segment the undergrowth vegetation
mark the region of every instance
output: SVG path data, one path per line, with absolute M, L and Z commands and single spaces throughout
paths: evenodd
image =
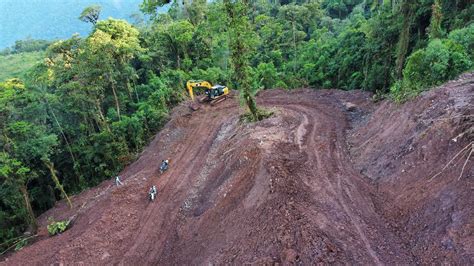
M 49 221 L 49 223 L 47 227 L 48 232 L 50 236 L 54 236 L 55 235 L 60 234 L 67 230 L 70 223 L 69 220 L 59 221 L 55 221 L 51 218 L 47 221 Z
M 416 51 L 407 59 L 407 63 L 403 71 L 403 79 L 395 83 L 391 88 L 391 92 L 395 100 L 399 101 L 403 101 L 417 95 L 422 91 L 434 86 L 442 84 L 444 82 L 457 77 L 459 74 L 469 70 L 474 66 L 473 56 L 474 42 L 474 23 L 468 27 L 454 31 L 449 34 L 448 38 L 442 39 L 435 39 L 429 42 L 427 47 Z

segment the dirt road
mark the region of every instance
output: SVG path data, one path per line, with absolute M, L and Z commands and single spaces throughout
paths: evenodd
M 442 119 L 471 112 L 474 76 L 470 74 L 402 107 L 388 102 L 374 104 L 366 92 L 327 90 L 263 91 L 258 97 L 259 104 L 273 110 L 275 116 L 252 125 L 239 122 L 240 111 L 236 100 L 230 99 L 214 107 L 208 106 L 192 113 L 184 104 L 175 109 L 169 122 L 144 151 L 138 160 L 121 173 L 125 184 L 120 187 L 112 187 L 112 180 L 74 197 L 75 210 L 67 210 L 63 202 L 40 217 L 40 224 L 44 226 L 49 215 L 58 220 L 78 214 L 73 227 L 58 237 L 48 237 L 43 227 L 37 242 L 6 258 L 1 264 L 15 265 L 34 264 L 160 264 L 287 263 L 298 262 L 305 263 L 408 264 L 442 262 L 473 264 L 474 248 L 472 244 L 473 195 L 472 162 L 468 162 L 466 174 L 458 181 L 459 164 L 452 167 L 436 179 L 428 182 L 429 175 L 442 168 L 447 161 L 469 141 L 466 137 L 454 143 L 451 139 L 471 122 L 456 121 L 425 123 L 427 119 Z M 152 184 L 158 187 L 156 202 L 147 202 L 147 191 Z M 170 159 L 170 169 L 163 174 L 157 174 L 161 159 Z

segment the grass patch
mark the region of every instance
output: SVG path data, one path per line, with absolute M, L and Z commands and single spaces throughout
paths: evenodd
M 0 82 L 10 78 L 18 78 L 22 79 L 27 71 L 37 63 L 42 61 L 44 59 L 45 53 L 44 51 L 39 51 L 35 52 L 29 52 L 21 53 L 17 54 L 5 55 L 0 56 Z
M 249 123 L 254 122 L 260 121 L 267 118 L 271 117 L 274 113 L 274 112 L 269 110 L 258 108 L 257 111 L 257 116 L 256 120 L 255 118 L 250 111 L 248 111 L 240 116 L 240 121 L 244 121 Z

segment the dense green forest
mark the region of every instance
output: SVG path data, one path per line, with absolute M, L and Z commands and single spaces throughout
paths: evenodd
M 346 90 L 360 89 L 374 92 L 377 98 L 387 97 L 397 101 L 404 101 L 424 90 L 472 69 L 474 65 L 474 6 L 470 0 L 301 0 L 211 1 L 200 0 L 174 1 L 145 0 L 140 9 L 153 18 L 147 22 L 138 20 L 133 26 L 124 20 L 100 19 L 100 8 L 90 8 L 80 19 L 93 25 L 93 31 L 85 38 L 75 36 L 49 44 L 42 60 L 21 76 L 11 76 L 0 83 L 0 229 L 0 250 L 7 248 L 12 241 L 26 230 L 35 230 L 35 217 L 53 206 L 56 201 L 110 179 L 131 162 L 166 121 L 171 108 L 186 97 L 185 82 L 189 79 L 202 79 L 227 85 L 232 89 L 243 89 L 243 98 L 250 105 L 257 90 L 276 88 L 291 89 L 305 87 L 320 89 L 334 88 Z M 156 13 L 157 8 L 172 1 L 168 13 Z

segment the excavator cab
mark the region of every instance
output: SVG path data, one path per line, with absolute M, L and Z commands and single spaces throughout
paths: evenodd
M 205 92 L 208 98 L 208 100 L 213 100 L 222 95 L 227 94 L 228 94 L 228 88 L 222 85 L 216 85 L 208 89 L 207 88 Z

